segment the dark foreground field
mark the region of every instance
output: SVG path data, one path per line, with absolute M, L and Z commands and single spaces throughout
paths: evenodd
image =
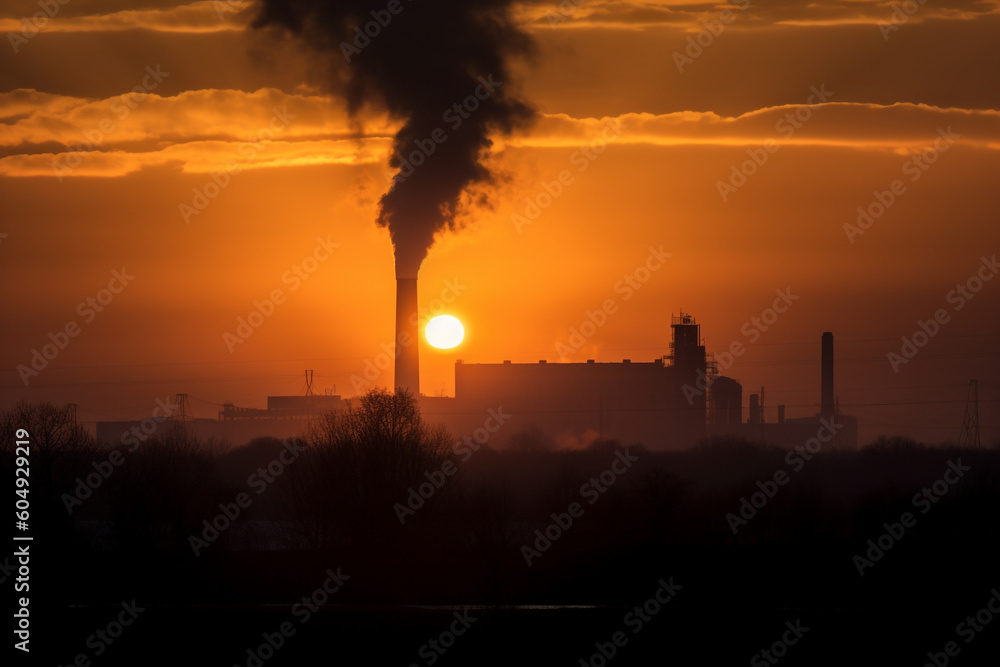
M 656 452 L 605 441 L 585 451 L 551 451 L 542 439 L 526 436 L 510 451 L 481 450 L 466 458 L 413 421 L 372 419 L 380 430 L 334 420 L 295 446 L 266 440 L 233 450 L 191 440 L 180 428 L 163 432 L 105 466 L 112 454 L 51 411 L 24 409 L 3 419 L 30 423 L 31 439 L 30 665 L 581 665 L 945 665 L 995 665 L 1000 651 L 1000 449 L 929 448 L 903 441 L 881 441 L 856 452 L 821 451 L 807 460 L 745 442 L 714 442 L 683 452 Z M 12 614 L 17 611 L 17 560 L 8 548 L 0 577 Z M 4 479 L 13 480 L 14 451 L 3 450 Z
M 364 604 L 364 599 L 386 595 L 365 589 L 364 578 L 380 576 L 373 568 L 359 568 L 331 599 L 343 598 L 306 615 L 293 612 L 295 600 L 268 590 L 283 586 L 307 596 L 320 584 L 329 563 L 317 555 L 287 553 L 216 561 L 204 589 L 165 562 L 129 566 L 112 562 L 80 574 L 95 598 L 109 603 L 67 607 L 54 603 L 51 613 L 37 618 L 38 664 L 69 664 L 79 652 L 91 656 L 94 664 L 333 665 L 559 665 L 600 664 L 598 643 L 610 654 L 614 633 L 623 633 L 609 665 L 700 664 L 711 665 L 772 664 L 753 657 L 782 638 L 791 622 L 803 635 L 779 662 L 789 665 L 923 665 L 950 640 L 961 646 L 955 665 L 993 665 L 1000 649 L 1000 622 L 987 626 L 968 643 L 954 631 L 957 623 L 985 607 L 999 576 L 994 562 L 987 562 L 986 554 L 939 553 L 924 558 L 924 545 L 915 540 L 862 580 L 844 562 L 846 551 L 824 547 L 678 548 L 652 551 L 578 571 L 565 589 L 543 596 L 557 606 L 537 608 L 514 607 L 421 608 L 396 604 Z M 116 641 L 94 656 L 102 641 L 87 640 L 121 613 L 120 601 L 134 599 L 145 608 Z M 661 578 L 682 588 L 659 609 L 649 603 L 660 587 Z M 605 602 L 597 608 L 559 608 L 559 600 L 577 603 L 587 599 Z M 651 614 L 639 624 L 634 607 L 648 605 Z M 294 628 L 283 640 L 276 639 L 283 623 Z M 219 591 L 218 581 L 229 581 L 239 589 Z M 452 639 L 441 635 L 454 629 L 464 631 Z M 468 574 L 459 562 L 454 575 Z

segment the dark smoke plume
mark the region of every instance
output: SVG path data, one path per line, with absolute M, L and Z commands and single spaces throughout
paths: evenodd
M 255 27 L 280 29 L 324 55 L 331 65 L 334 92 L 345 97 L 350 114 L 357 115 L 365 105 L 384 106 L 391 115 L 404 123 L 395 137 L 391 166 L 399 169 L 393 185 L 380 199 L 378 223 L 389 228 L 395 250 L 397 278 L 415 278 L 437 231 L 455 226 L 455 214 L 461 195 L 471 185 L 490 182 L 493 175 L 480 159 L 491 144 L 490 133 L 507 134 L 532 119 L 533 111 L 513 95 L 507 59 L 530 52 L 531 40 L 512 21 L 511 0 L 262 0 Z M 427 154 L 420 146 L 435 148 L 418 167 L 410 158 L 415 152 Z M 484 101 L 474 96 L 488 92 L 481 80 L 500 82 Z M 453 110 L 469 97 L 479 106 L 473 111 Z

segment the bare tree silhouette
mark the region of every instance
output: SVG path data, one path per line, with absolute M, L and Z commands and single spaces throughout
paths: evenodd
M 128 455 L 120 470 L 109 479 L 108 501 L 117 536 L 127 550 L 147 551 L 158 550 L 179 553 L 190 553 L 189 536 L 202 534 L 204 520 L 210 521 L 219 511 L 219 502 L 231 502 L 240 489 L 224 483 L 217 464 L 220 448 L 216 443 L 199 441 L 179 424 L 172 428 L 163 428 L 134 452 Z M 213 549 L 217 549 L 234 538 L 238 526 L 233 526 L 221 533 Z
M 360 545 L 372 540 L 396 539 L 403 532 L 393 505 L 406 502 L 408 490 L 427 481 L 425 474 L 439 470 L 450 454 L 450 439 L 443 427 L 431 427 L 422 420 L 414 397 L 406 392 L 391 393 L 374 388 L 361 398 L 359 406 L 327 413 L 312 427 L 306 437 L 308 449 L 280 482 L 287 515 L 295 517 L 300 536 L 313 545 L 330 546 L 341 543 Z M 419 512 L 424 515 L 430 511 L 424 506 Z
M 50 540 L 70 541 L 73 521 L 61 500 L 62 494 L 72 491 L 76 478 L 93 471 L 88 467 L 100 454 L 93 439 L 85 428 L 75 423 L 66 409 L 50 403 L 29 403 L 22 401 L 10 410 L 0 411 L 0 432 L 6 435 L 0 442 L 1 466 L 5 476 L 11 475 L 15 460 L 15 434 L 18 428 L 28 430 L 30 443 L 31 525 L 35 535 L 46 534 Z

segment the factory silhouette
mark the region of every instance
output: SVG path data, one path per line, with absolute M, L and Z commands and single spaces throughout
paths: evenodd
M 535 363 L 475 363 L 455 362 L 455 397 L 422 396 L 419 387 L 419 332 L 417 326 L 417 280 L 397 279 L 396 346 L 394 387 L 416 397 L 422 418 L 428 423 L 444 426 L 455 438 L 471 438 L 480 443 L 504 449 L 514 442 L 545 441 L 576 449 L 596 441 L 613 440 L 626 445 L 641 444 L 653 450 L 685 450 L 709 438 L 719 437 L 793 448 L 827 432 L 821 439 L 827 448 L 856 449 L 858 444 L 858 419 L 840 413 L 835 398 L 833 333 L 822 333 L 820 410 L 813 417 L 785 418 L 785 406 L 777 405 L 777 422 L 764 422 L 764 391 L 750 394 L 745 407 L 742 385 L 735 379 L 718 374 L 716 362 L 707 354 L 697 319 L 684 311 L 672 318 L 668 353 L 650 361 L 551 363 L 543 359 Z M 240 407 L 227 402 L 216 419 L 194 418 L 186 394 L 178 394 L 169 422 L 182 425 L 197 438 L 214 438 L 238 446 L 259 437 L 300 437 L 323 412 L 348 409 L 358 400 L 333 393 L 313 394 L 311 371 L 306 371 L 307 392 L 297 396 L 268 396 L 266 409 Z M 150 420 L 97 422 L 97 440 L 113 445 L 140 440 L 162 426 Z

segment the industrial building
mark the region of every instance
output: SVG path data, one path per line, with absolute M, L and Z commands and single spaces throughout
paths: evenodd
M 833 333 L 824 331 L 821 340 L 821 366 L 820 411 L 817 415 L 800 418 L 785 418 L 785 405 L 777 404 L 777 422 L 767 423 L 764 417 L 763 390 L 749 396 L 747 420 L 742 420 L 742 387 L 736 380 L 724 377 L 716 377 L 709 387 L 709 435 L 736 437 L 749 441 L 770 444 L 785 448 L 793 448 L 801 445 L 821 432 L 825 437 L 828 432 L 833 432 L 833 439 L 825 447 L 840 449 L 855 449 L 858 445 L 858 422 L 856 417 L 842 414 L 837 406 L 834 391 L 834 356 Z
M 830 448 L 857 448 L 857 418 L 841 414 L 836 408 L 833 387 L 833 335 L 823 333 L 821 361 L 821 410 L 816 416 L 785 419 L 785 406 L 779 404 L 777 423 L 764 422 L 763 392 L 750 395 L 747 416 L 744 420 L 743 389 L 736 379 L 718 375 L 702 341 L 700 327 L 693 316 L 682 312 L 671 320 L 670 354 L 646 363 L 626 359 L 621 362 L 549 363 L 455 363 L 455 398 L 421 398 L 421 410 L 426 419 L 443 424 L 455 435 L 474 433 L 492 409 L 502 408 L 510 416 L 502 431 L 490 439 L 501 446 L 518 432 L 535 432 L 567 446 L 580 446 L 599 438 L 612 438 L 625 444 L 642 443 L 653 449 L 684 449 L 712 436 L 731 437 L 789 448 L 805 443 L 831 422 L 837 427 Z
M 266 409 L 240 407 L 230 403 L 225 403 L 215 419 L 193 417 L 187 394 L 176 394 L 173 413 L 167 417 L 152 417 L 142 420 L 98 422 L 96 426 L 97 441 L 107 446 L 130 445 L 137 439 L 140 443 L 156 434 L 162 435 L 173 429 L 182 428 L 199 439 L 223 442 L 237 446 L 245 444 L 258 437 L 275 437 L 281 439 L 302 436 L 319 416 L 329 411 L 345 409 L 350 405 L 349 401 L 336 394 L 311 394 L 312 371 L 306 371 L 307 394 L 295 396 L 268 396 Z
M 479 428 L 488 410 L 500 408 L 511 416 L 497 439 L 502 441 L 519 432 L 530 430 L 569 444 L 582 444 L 597 438 L 614 438 L 628 443 L 641 442 L 656 448 L 677 448 L 691 445 L 706 436 L 706 396 L 685 394 L 684 386 L 694 386 L 700 374 L 706 373 L 706 356 L 700 333 L 700 327 L 689 314 L 672 318 L 671 354 L 648 362 L 636 362 L 626 359 L 621 362 L 549 363 L 543 360 L 536 363 L 455 363 L 455 399 L 422 399 L 422 412 L 426 418 L 446 425 L 455 435 Z

